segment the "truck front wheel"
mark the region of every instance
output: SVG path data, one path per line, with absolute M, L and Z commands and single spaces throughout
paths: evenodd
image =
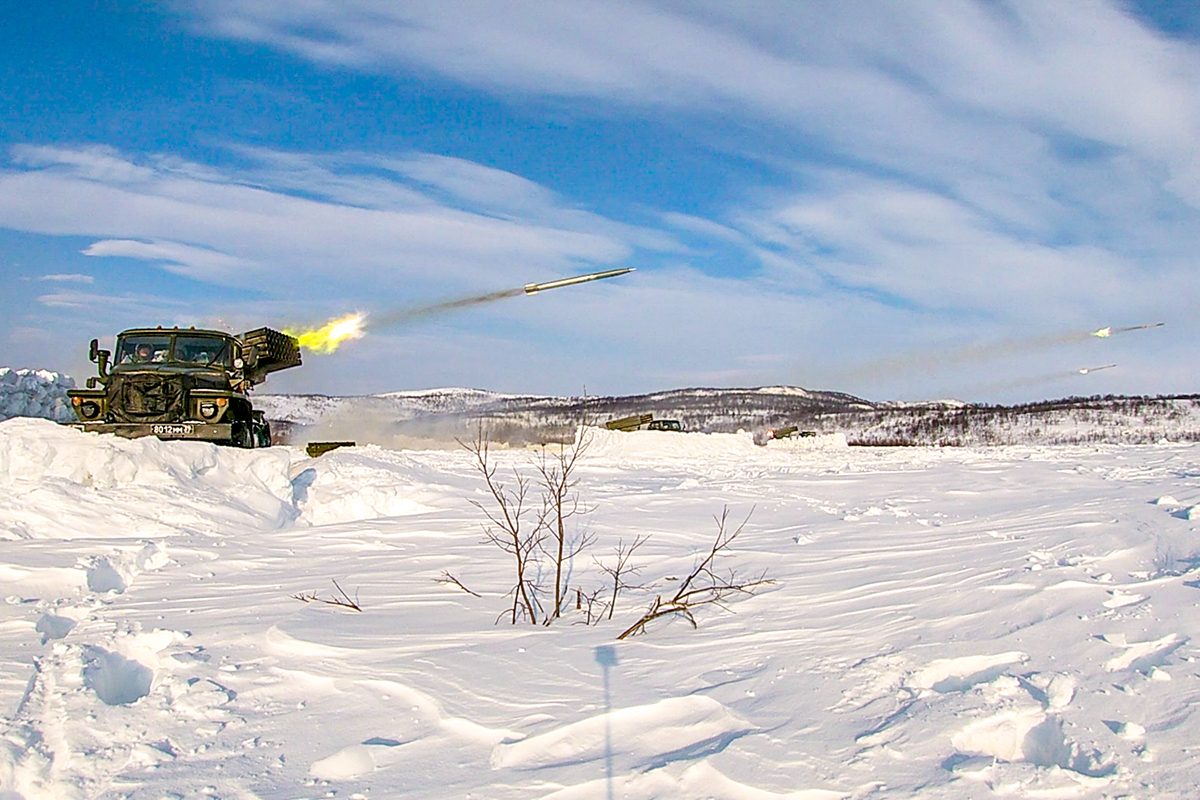
M 250 423 L 246 421 L 238 421 L 233 424 L 231 443 L 234 446 L 242 448 L 251 448 L 255 447 L 255 438 L 253 429 Z

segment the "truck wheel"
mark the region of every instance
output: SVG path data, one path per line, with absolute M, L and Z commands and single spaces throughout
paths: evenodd
M 232 444 L 237 447 L 244 448 L 253 448 L 255 444 L 253 432 L 249 423 L 243 422 L 238 422 L 234 424 L 232 431 Z

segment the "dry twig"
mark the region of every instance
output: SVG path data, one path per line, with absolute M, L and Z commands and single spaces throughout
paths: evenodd
M 612 578 L 612 591 L 611 598 L 607 606 L 607 618 L 611 620 L 616 604 L 619 592 L 624 589 L 642 589 L 647 587 L 628 583 L 626 576 L 638 575 L 642 567 L 630 564 L 629 560 L 635 551 L 649 539 L 649 535 L 637 537 L 632 544 L 627 547 L 623 539 L 619 541 L 616 551 L 616 563 L 610 566 L 594 558 L 592 559 L 600 569 Z
M 337 607 L 344 608 L 358 612 L 363 612 L 358 600 L 357 590 L 354 600 L 350 598 L 337 581 L 333 580 L 334 585 L 341 597 L 323 598 L 319 597 L 316 592 L 295 594 L 291 597 L 306 603 L 316 602 Z
M 714 605 L 724 608 L 723 602 L 733 594 L 753 594 L 756 588 L 775 582 L 765 578 L 765 572 L 755 579 L 743 580 L 732 570 L 724 577 L 715 571 L 715 561 L 719 556 L 728 554 L 732 542 L 741 534 L 754 509 L 732 533 L 727 528 L 728 516 L 728 507 L 724 507 L 719 517 L 715 517 L 718 527 L 718 532 L 710 550 L 681 584 L 677 592 L 669 600 L 658 595 L 642 617 L 618 636 L 618 641 L 643 632 L 650 622 L 665 616 L 680 615 L 696 627 L 693 611 L 700 606 Z
M 448 571 L 443 571 L 442 576 L 433 580 L 439 583 L 456 586 L 465 592 L 476 597 L 481 597 L 483 596 L 473 591 L 467 587 L 456 577 Z

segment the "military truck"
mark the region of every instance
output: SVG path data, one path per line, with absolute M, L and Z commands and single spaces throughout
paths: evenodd
M 638 430 L 651 422 L 653 418 L 652 414 L 636 414 L 627 417 L 611 420 L 605 423 L 606 429 L 628 432 Z
M 266 327 L 236 335 L 214 330 L 157 327 L 128 329 L 117 336 L 114 353 L 99 348 L 96 338 L 90 342 L 89 360 L 97 364 L 98 376 L 87 379 L 87 387 L 67 391 L 79 421 L 67 424 L 84 431 L 115 434 L 127 438 L 154 436 L 163 439 L 203 440 L 245 448 L 271 446 L 270 428 L 262 413 L 253 409 L 247 393 L 273 372 L 302 365 L 297 339 Z
M 641 413 L 622 418 L 611 420 L 605 423 L 606 429 L 627 432 L 642 430 L 650 430 L 679 432 L 683 430 L 680 422 L 676 420 L 655 420 L 651 413 Z

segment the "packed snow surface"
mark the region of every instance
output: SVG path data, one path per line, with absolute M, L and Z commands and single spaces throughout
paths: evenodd
M 575 473 L 586 512 L 571 530 L 594 541 L 569 569 L 571 597 L 612 586 L 595 561 L 612 565 L 616 545 L 649 536 L 632 558 L 638 568 L 609 618 L 588 626 L 573 602 L 553 626 L 509 625 L 511 558 L 484 539 L 481 508 L 491 501 L 468 452 L 344 448 L 311 460 L 294 448 L 241 451 L 188 442 L 128 441 L 82 433 L 34 418 L 0 422 L 0 798 L 442 798 L 683 798 L 841 800 L 852 798 L 1193 798 L 1200 783 L 1199 541 L 1193 512 L 1200 500 L 1200 445 L 974 448 L 849 448 L 836 441 L 752 443 L 748 435 L 584 432 L 592 440 Z M 711 545 L 724 507 L 730 527 L 745 526 L 717 570 L 774 582 L 695 612 L 696 628 L 679 618 L 656 621 L 643 636 L 616 640 L 657 595 L 672 595 Z M 514 469 L 532 479 L 535 450 L 496 448 L 497 478 L 515 487 Z M 320 600 L 357 600 L 360 612 Z

